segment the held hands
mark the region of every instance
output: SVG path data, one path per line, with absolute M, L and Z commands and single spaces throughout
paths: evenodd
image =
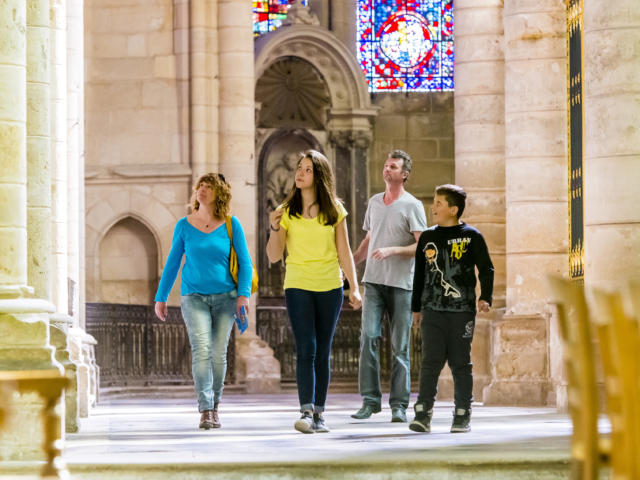
M 421 313 L 419 312 L 412 312 L 412 321 L 414 325 L 420 325 L 421 319 Z
M 356 310 L 361 308 L 362 304 L 362 299 L 360 293 L 357 289 L 350 289 L 349 294 L 349 303 L 352 308 Z
M 490 308 L 490 307 L 489 303 L 484 300 L 479 300 L 478 303 L 478 311 L 481 312 L 489 312 Z
M 283 213 L 283 209 L 281 208 L 277 208 L 269 213 L 269 219 L 270 227 L 271 231 L 278 231 L 280 228 L 280 223 Z
M 155 302 L 155 313 L 156 315 L 161 321 L 165 322 L 168 314 L 168 308 L 166 302 Z

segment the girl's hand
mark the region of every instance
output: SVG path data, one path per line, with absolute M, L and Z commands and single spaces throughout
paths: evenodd
M 278 208 L 270 212 L 269 216 L 270 228 L 272 231 L 276 231 L 280 229 L 280 222 L 283 215 L 283 210 L 282 208 Z
M 362 303 L 362 299 L 359 291 L 356 289 L 351 288 L 349 294 L 349 304 L 350 304 L 352 308 L 356 310 L 361 308 Z
M 168 315 L 168 308 L 166 302 L 155 302 L 155 313 L 158 318 L 162 321 L 165 322 Z
M 248 315 L 249 311 L 249 298 L 244 296 L 239 296 L 237 297 L 236 306 L 236 315 L 239 317 L 243 316 L 242 315 L 241 308 L 244 307 L 245 311 L 245 315 L 249 316 Z

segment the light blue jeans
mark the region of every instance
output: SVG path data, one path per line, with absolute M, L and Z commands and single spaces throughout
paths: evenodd
M 363 398 L 363 403 L 377 407 L 381 406 L 380 366 L 378 351 L 378 340 L 381 335 L 381 325 L 383 316 L 386 310 L 390 318 L 392 357 L 392 365 L 389 402 L 391 407 L 399 407 L 406 409 L 409 403 L 411 381 L 410 374 L 410 358 L 409 353 L 411 329 L 411 299 L 412 291 L 384 285 L 369 283 L 365 283 L 365 290 L 362 308 L 362 321 L 359 368 L 359 391 Z
M 214 403 L 219 401 L 222 394 L 227 365 L 227 348 L 231 331 L 234 324 L 233 314 L 236 308 L 237 290 L 224 293 L 207 295 L 193 294 L 181 296 L 181 310 L 186 325 L 192 352 L 192 368 L 195 390 L 197 395 L 199 411 L 213 410 Z

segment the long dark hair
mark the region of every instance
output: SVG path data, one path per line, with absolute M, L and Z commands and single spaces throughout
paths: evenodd
M 326 225 L 335 225 L 339 217 L 339 211 L 336 203 L 338 200 L 336 196 L 334 176 L 329 162 L 323 154 L 314 150 L 307 150 L 301 154 L 297 164 L 299 166 L 301 161 L 306 158 L 312 162 L 313 168 L 313 181 L 316 194 L 316 199 L 319 209 L 319 220 Z M 293 187 L 283 202 L 283 208 L 288 209 L 289 216 L 296 217 L 302 217 L 303 211 L 301 190 L 297 188 L 294 181 Z

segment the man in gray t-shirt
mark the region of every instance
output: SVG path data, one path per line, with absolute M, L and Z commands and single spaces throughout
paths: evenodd
M 351 417 L 359 419 L 364 419 L 381 410 L 380 368 L 378 354 L 378 340 L 381 335 L 381 324 L 384 313 L 388 313 L 391 329 L 392 365 L 389 403 L 392 409 L 392 422 L 406 422 L 406 411 L 409 401 L 411 379 L 409 350 L 412 320 L 411 307 L 412 286 L 415 251 L 418 238 L 427 227 L 424 208 L 421 202 L 404 190 L 404 185 L 411 170 L 411 160 L 408 154 L 400 150 L 393 150 L 386 161 L 382 172 L 386 190 L 371 197 L 365 216 L 363 228 L 368 233 L 353 255 L 356 265 L 366 259 L 366 267 L 362 282 L 365 289 L 363 300 L 359 371 L 359 391 L 363 398 L 363 406 Z

